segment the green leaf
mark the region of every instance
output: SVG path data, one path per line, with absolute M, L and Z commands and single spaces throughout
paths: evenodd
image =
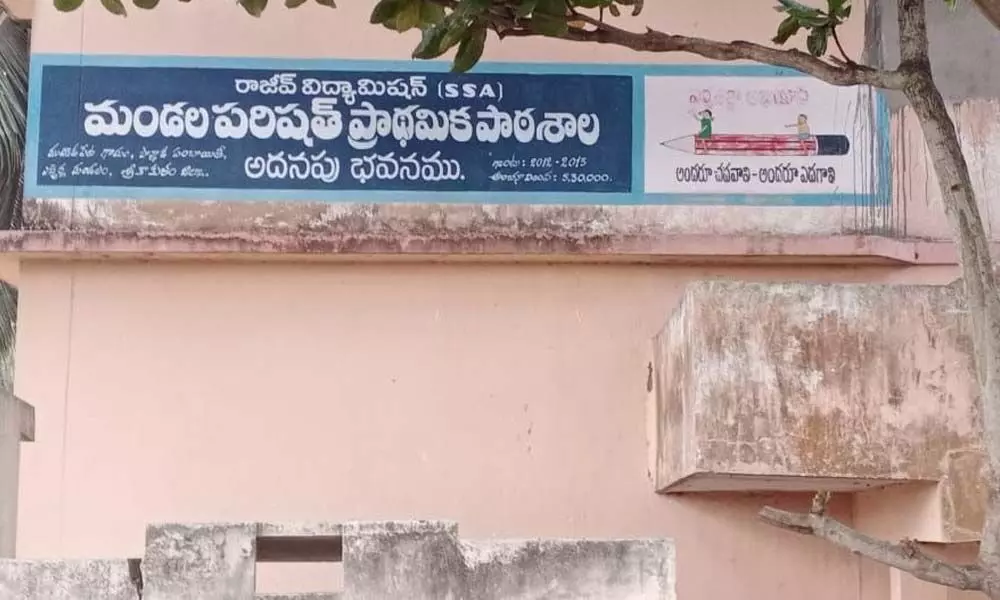
M 480 59 L 484 51 L 487 33 L 485 26 L 479 26 L 469 31 L 467 36 L 460 42 L 452 67 L 452 72 L 459 73 L 464 73 L 473 67 Z
M 120 16 L 126 16 L 127 12 L 124 3 L 120 0 L 101 0 L 102 5 L 111 13 Z
M 553 37 L 562 37 L 568 33 L 568 22 L 566 16 L 555 16 L 537 11 L 532 15 L 531 22 L 531 27 L 533 31 L 540 34 Z
M 407 0 L 379 0 L 371 13 L 370 20 L 370 24 L 387 24 L 395 19 L 398 13 L 405 8 L 407 4 Z
M 133 4 L 137 7 L 141 9 L 148 10 L 155 8 L 158 4 L 160 0 L 133 0 Z
M 304 4 L 308 0 L 285 0 L 285 6 L 288 8 L 293 9 L 298 7 Z
M 794 0 L 778 0 L 779 4 L 787 11 L 794 12 L 807 13 L 805 14 L 817 12 L 819 11 L 812 7 L 805 5 Z
M 828 30 L 825 28 L 816 28 L 811 31 L 807 39 L 807 49 L 812 56 L 821 57 L 827 53 L 828 35 Z
M 851 14 L 852 7 L 849 3 L 845 8 L 842 9 L 840 16 L 841 20 L 845 20 L 849 18 Z
M 542 13 L 553 16 L 561 16 L 565 17 L 567 13 L 567 8 L 565 0 L 538 0 L 533 14 Z
M 575 0 L 573 3 L 575 7 L 580 8 L 589 9 L 593 9 L 607 6 L 612 4 L 613 0 Z
M 772 40 L 773 43 L 777 45 L 782 45 L 788 41 L 792 37 L 797 34 L 800 29 L 799 23 L 793 17 L 787 17 L 779 24 L 776 35 Z
M 515 9 L 515 15 L 519 18 L 525 18 L 531 15 L 537 7 L 538 0 L 521 0 L 517 5 Z
M 842 10 L 847 0 L 827 0 L 827 13 L 831 15 L 839 15 Z
M 565 0 L 538 0 L 534 13 L 536 15 L 542 13 L 553 16 L 560 16 L 565 17 L 567 13 L 567 8 Z
M 460 13 L 450 13 L 446 19 L 446 31 L 441 43 L 442 53 L 458 44 L 469 35 L 470 28 L 474 25 L 474 21 L 470 20 Z
M 260 17 L 266 8 L 268 0 L 238 0 L 238 2 L 249 15 L 256 17 Z
M 54 4 L 57 10 L 63 12 L 70 12 L 75 10 L 81 6 L 84 0 L 54 0 Z
M 431 59 L 439 57 L 470 35 L 470 29 L 474 22 L 461 13 L 451 12 L 439 24 L 423 28 L 421 41 L 412 53 L 414 59 Z
M 492 0 L 461 0 L 457 9 L 466 11 L 468 14 L 473 15 L 481 14 L 487 11 L 492 5 Z
M 420 20 L 421 26 L 434 25 L 441 23 L 444 19 L 445 13 L 443 6 L 434 2 L 427 0 L 422 0 L 420 8 Z
M 397 13 L 395 17 L 391 22 L 387 22 L 386 25 L 398 32 L 405 32 L 420 26 L 421 18 L 421 14 L 422 0 L 407 0 L 403 7 Z
M 447 30 L 445 26 L 436 26 L 432 27 L 427 27 L 422 30 L 422 36 L 420 41 L 411 54 L 412 58 L 424 60 L 433 59 L 441 56 L 444 52 L 441 43 Z
M 336 1 L 337 0 L 316 0 L 317 4 L 327 7 L 332 8 L 337 8 Z
M 441 23 L 435 26 L 427 27 L 422 30 L 422 37 L 420 42 L 411 54 L 414 59 L 433 59 L 439 57 L 447 51 L 448 47 L 445 47 L 443 43 L 448 32 L 448 23 Z

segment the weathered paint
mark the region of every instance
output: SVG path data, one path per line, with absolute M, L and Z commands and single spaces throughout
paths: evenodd
M 952 239 L 951 227 L 944 216 L 941 197 L 931 158 L 927 152 L 918 121 L 911 108 L 905 107 L 896 111 L 892 118 L 892 143 L 894 148 L 893 175 L 894 200 L 905 212 L 904 227 L 899 233 L 906 236 L 928 239 Z M 1000 230 L 1000 125 L 1000 101 L 993 99 L 972 99 L 952 106 L 950 112 L 955 124 L 969 168 L 983 220 L 991 237 L 996 239 Z
M 857 559 L 831 546 L 756 523 L 754 514 L 764 502 L 795 509 L 808 505 L 809 495 L 664 498 L 655 494 L 645 465 L 644 404 L 649 343 L 680 298 L 685 283 L 710 276 L 762 281 L 921 282 L 946 283 L 955 277 L 954 267 L 622 265 L 289 263 L 27 261 L 22 272 L 16 391 L 37 406 L 40 442 L 23 446 L 18 551 L 20 557 L 140 556 L 145 522 L 250 519 L 362 519 L 455 517 L 472 538 L 675 538 L 682 567 L 678 592 L 695 600 L 743 595 L 750 600 L 812 593 L 816 600 L 844 600 L 858 588 Z M 258 572 L 269 592 L 322 591 L 325 579 L 308 565 L 286 571 L 273 566 Z M 851 499 L 844 496 L 835 513 L 850 522 Z M 718 578 L 718 563 L 726 564 L 733 577 Z
M 668 540 L 535 540 L 479 542 L 460 540 L 455 523 L 430 521 L 352 522 L 341 524 L 313 524 L 289 527 L 266 523 L 169 524 L 148 526 L 144 559 L 140 561 L 118 560 L 65 561 L 0 561 L 0 591 L 7 600 L 249 600 L 264 598 L 291 600 L 295 595 L 256 595 L 256 565 L 268 559 L 262 553 L 264 539 L 303 541 L 314 539 L 328 540 L 341 549 L 345 578 L 343 590 L 328 590 L 307 596 L 312 600 L 337 597 L 343 600 L 502 600 L 545 598 L 571 598 L 583 600 L 674 600 L 676 564 L 673 543 Z M 302 555 L 303 560 L 324 560 L 328 557 Z
M 822 285 L 791 283 L 769 284 L 708 281 L 690 285 L 679 308 L 656 340 L 655 391 L 659 419 L 657 488 L 667 492 L 718 489 L 816 486 L 837 489 L 856 489 L 892 483 L 941 480 L 943 511 L 937 542 L 970 539 L 981 526 L 983 494 L 980 478 L 978 403 L 964 306 L 957 286 Z
M 945 241 L 907 239 L 823 230 L 799 208 L 772 208 L 766 213 L 750 207 L 731 207 L 724 221 L 715 220 L 705 207 L 569 207 L 436 205 L 336 205 L 300 203 L 183 202 L 135 203 L 26 200 L 27 230 L 0 232 L 0 252 L 16 259 L 120 258 L 218 260 L 354 260 L 360 258 L 388 261 L 405 259 L 530 261 L 579 262 L 756 262 L 871 263 L 927 265 L 954 265 L 958 259 L 952 243 Z M 782 230 L 778 223 L 786 219 L 802 229 Z M 6 270 L 16 278 L 16 263 Z

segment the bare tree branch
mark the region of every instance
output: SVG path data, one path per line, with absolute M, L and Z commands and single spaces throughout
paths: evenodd
M 589 24 L 590 28 L 572 27 L 560 38 L 571 41 L 614 45 L 642 52 L 656 53 L 687 52 L 718 61 L 747 60 L 769 65 L 797 70 L 833 85 L 841 86 L 866 85 L 887 89 L 901 89 L 904 80 L 900 73 L 849 63 L 840 65 L 831 63 L 796 49 L 784 50 L 751 42 L 738 40 L 726 42 L 666 33 L 649 28 L 642 33 L 622 29 L 585 14 L 577 13 L 571 19 L 576 22 Z M 532 29 L 530 19 L 507 22 L 499 35 L 503 37 L 541 37 Z
M 814 498 L 813 511 L 807 514 L 791 512 L 765 506 L 758 515 L 767 523 L 797 533 L 816 536 L 844 549 L 908 573 L 924 581 L 964 590 L 982 590 L 983 572 L 978 565 L 953 565 L 925 554 L 916 542 L 909 540 L 894 544 L 865 535 L 825 515 L 825 504 L 829 498 L 828 494 L 820 501 Z
M 854 66 L 857 64 L 850 57 L 846 52 L 840 41 L 838 33 L 836 27 L 831 27 L 831 34 L 837 48 L 843 58 L 843 63 L 850 66 Z
M 816 493 L 813 499 L 811 507 L 810 514 L 821 516 L 825 515 L 827 507 L 831 497 L 831 493 L 828 491 L 821 491 Z
M 1000 504 L 998 495 L 1000 462 L 1000 298 L 989 243 L 959 138 L 942 96 L 932 79 L 924 0 L 897 0 L 902 60 L 900 67 L 906 78 L 903 90 L 919 120 L 938 179 L 946 215 L 955 231 L 972 329 L 977 372 L 982 394 L 983 433 L 989 468 L 987 489 L 990 496 L 979 552 L 979 565 L 989 574 L 984 581 L 984 590 L 992 597 L 1000 596 Z
M 975 3 L 981 12 L 994 27 L 1000 29 L 1000 0 L 975 0 Z

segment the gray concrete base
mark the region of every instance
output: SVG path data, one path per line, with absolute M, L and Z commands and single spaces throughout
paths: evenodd
M 34 440 L 34 408 L 5 390 L 0 390 L 0 558 L 12 558 L 15 554 L 18 492 L 18 480 L 20 453 L 20 443 Z
M 535 598 L 572 598 L 578 600 L 674 600 L 674 544 L 667 540 L 546 540 L 467 542 L 459 540 L 457 525 L 443 521 L 387 522 L 287 524 L 257 523 L 209 524 L 167 524 L 148 527 L 145 558 L 138 560 L 54 561 L 0 561 L 0 598 L 11 600 L 487 600 Z M 314 594 L 255 596 L 255 571 L 257 562 L 335 562 L 343 560 L 344 589 Z

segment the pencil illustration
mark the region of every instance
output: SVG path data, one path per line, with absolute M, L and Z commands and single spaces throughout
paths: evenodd
M 662 146 L 695 155 L 737 156 L 843 156 L 849 154 L 850 142 L 846 135 L 751 134 L 710 134 L 709 136 L 689 135 L 662 142 Z

